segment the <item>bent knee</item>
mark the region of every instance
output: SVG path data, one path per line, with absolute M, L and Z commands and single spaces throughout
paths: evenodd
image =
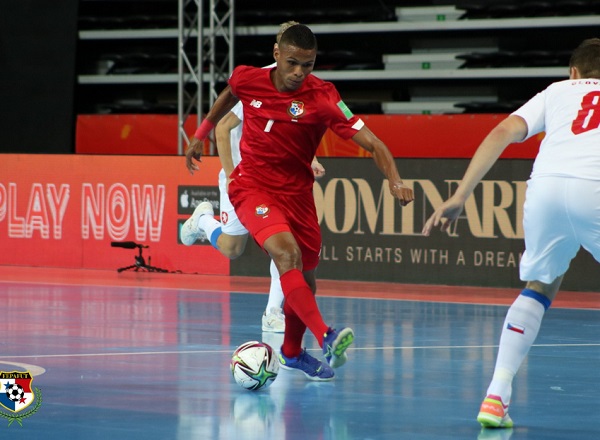
M 281 274 L 289 270 L 294 269 L 298 269 L 302 270 L 302 254 L 300 250 L 297 246 L 287 247 L 289 248 L 279 249 L 277 253 L 272 253 L 271 256 Z
M 241 256 L 244 252 L 246 245 L 247 240 L 247 236 L 227 236 L 221 235 L 217 242 L 218 250 L 226 257 L 230 259 L 235 259 Z
M 232 248 L 227 249 L 223 249 L 219 248 L 220 252 L 226 257 L 233 260 L 239 258 L 243 253 L 244 249 Z

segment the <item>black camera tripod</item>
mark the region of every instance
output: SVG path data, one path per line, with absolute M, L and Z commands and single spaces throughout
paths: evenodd
M 128 270 L 132 270 L 136 271 L 142 270 L 150 272 L 157 272 L 168 273 L 169 271 L 165 269 L 160 268 L 147 264 L 142 254 L 142 248 L 147 248 L 150 246 L 139 244 L 130 241 L 128 242 L 111 242 L 111 247 L 120 247 L 128 249 L 138 249 L 138 255 L 135 256 L 135 263 L 129 266 L 118 268 L 117 271 L 118 273 Z M 149 261 L 150 263 L 150 256 Z

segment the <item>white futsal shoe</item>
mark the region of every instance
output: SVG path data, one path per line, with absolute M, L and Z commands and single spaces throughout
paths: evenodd
M 285 318 L 282 312 L 282 309 L 277 307 L 272 307 L 267 315 L 265 311 L 262 317 L 262 332 L 284 333 L 285 329 Z
M 183 244 L 187 246 L 193 245 L 202 234 L 203 230 L 198 225 L 200 216 L 207 215 L 214 217 L 214 210 L 212 204 L 206 201 L 199 204 L 195 209 L 192 215 L 183 225 L 180 232 L 180 239 Z

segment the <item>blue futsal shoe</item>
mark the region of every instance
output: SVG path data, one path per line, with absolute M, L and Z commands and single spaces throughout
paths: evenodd
M 354 334 L 351 328 L 346 327 L 338 331 L 331 329 L 324 335 L 323 346 L 323 350 L 324 356 L 328 364 L 333 368 L 337 368 L 343 365 L 347 360 L 347 354 L 345 353 L 347 349 L 354 341 Z
M 333 379 L 335 374 L 331 367 L 308 354 L 304 348 L 298 357 L 294 358 L 289 358 L 280 352 L 279 356 L 280 366 L 282 369 L 296 371 L 304 374 L 309 379 L 313 381 L 328 381 Z

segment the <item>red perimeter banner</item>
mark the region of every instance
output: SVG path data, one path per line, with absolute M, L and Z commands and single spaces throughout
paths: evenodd
M 480 115 L 369 115 L 361 116 L 367 125 L 388 147 L 394 156 L 400 158 L 471 158 L 479 144 L 491 129 L 508 115 L 502 114 L 484 114 Z M 171 155 L 177 154 L 177 146 L 178 120 L 176 115 L 79 115 L 77 122 L 76 149 L 77 153 L 99 154 L 148 154 Z M 328 129 L 316 154 L 320 157 L 364 157 L 370 155 L 351 140 L 343 140 Z M 510 146 L 500 157 L 530 159 L 536 155 L 543 135 L 534 137 L 523 143 Z M 186 132 L 190 134 L 195 130 L 196 120 L 192 116 L 186 122 Z
M 175 155 L 177 126 L 177 117 L 170 115 L 111 115 L 107 116 L 79 116 L 77 132 L 77 152 L 116 155 L 1 155 L 0 167 L 0 264 L 107 269 L 124 267 L 134 264 L 138 249 L 124 249 L 111 246 L 113 242 L 131 241 L 150 247 L 142 249 L 146 264 L 172 271 L 229 274 L 229 261 L 212 248 L 206 239 L 189 248 L 178 243 L 178 230 L 199 202 L 209 199 L 219 211 L 217 177 L 220 165 L 217 157 L 203 159 L 201 171 L 192 176 L 186 170 L 183 157 Z M 376 115 L 363 117 L 368 126 L 389 146 L 395 156 L 401 158 L 469 158 L 482 139 L 505 115 L 429 115 L 403 116 Z M 367 154 L 351 141 L 344 141 L 329 131 L 324 137 L 318 152 L 319 156 L 361 157 Z M 511 146 L 502 157 L 527 158 L 535 156 L 541 138 L 536 137 L 524 143 Z M 188 133 L 193 130 L 196 121 L 188 121 Z M 171 154 L 171 156 L 150 156 L 153 154 Z
M 116 269 L 135 264 L 140 249 L 144 263 L 170 271 L 181 271 L 186 273 L 229 274 L 229 261 L 223 257 L 205 240 L 198 245 L 187 247 L 178 242 L 178 230 L 197 205 L 204 200 L 217 201 L 216 210 L 218 214 L 218 192 L 217 181 L 220 164 L 218 158 L 205 158 L 200 165 L 202 169 L 193 176 L 186 170 L 184 157 L 60 155 L 37 155 L 7 154 L 0 158 L 0 264 L 99 269 Z M 112 242 L 132 241 L 150 247 L 132 249 L 113 247 Z

